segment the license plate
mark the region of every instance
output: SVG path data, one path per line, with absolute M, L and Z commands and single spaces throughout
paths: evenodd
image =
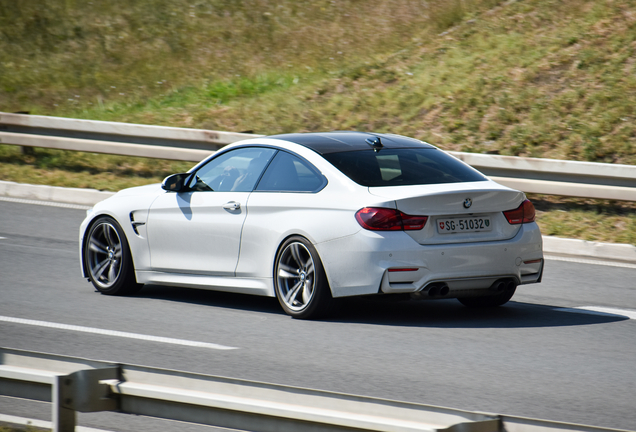
M 466 218 L 442 218 L 437 220 L 437 229 L 440 234 L 467 232 L 491 231 L 492 227 L 491 222 L 489 217 L 468 217 Z

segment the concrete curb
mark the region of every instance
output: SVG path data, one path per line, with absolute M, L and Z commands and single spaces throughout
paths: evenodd
M 550 255 L 623 262 L 636 264 L 636 247 L 628 244 L 605 243 L 547 236 L 543 236 L 543 247 L 546 255 Z M 91 206 L 115 194 L 114 193 L 89 189 L 56 187 L 52 186 L 21 184 L 13 182 L 0 181 L 0 196 L 21 199 L 57 202 L 61 203 Z
M 0 181 L 0 196 L 4 196 L 14 198 L 57 202 L 70 204 L 87 205 L 91 206 L 113 195 L 113 192 L 100 191 L 92 189 L 55 187 L 53 186 L 24 184 L 14 182 Z
M 543 247 L 546 255 L 567 256 L 613 261 L 617 261 L 636 264 L 636 247 L 630 244 L 608 243 L 589 241 L 548 236 L 543 236 Z

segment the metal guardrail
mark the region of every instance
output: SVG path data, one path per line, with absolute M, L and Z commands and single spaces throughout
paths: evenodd
M 479 170 L 501 184 L 530 193 L 630 201 L 636 201 L 636 166 L 630 165 L 597 163 L 533 158 L 453 152 L 448 152 Z
M 487 413 L 475 412 L 411 403 L 300 388 L 140 366 L 120 364 L 5 348 L 0 348 L 0 395 L 52 402 L 53 432 L 73 432 L 76 425 L 76 412 L 112 411 L 257 432 L 322 432 L 350 432 L 373 431 L 398 432 L 446 431 L 451 432 L 555 432 L 568 431 L 591 432 L 622 432 L 618 430 Z
M 74 119 L 66 118 L 4 113 L 0 112 L 0 143 L 17 145 L 27 147 L 37 147 L 131 156 L 189 161 L 197 162 L 227 144 L 256 136 L 251 134 L 225 132 L 193 129 Z
M 261 135 L 122 123 L 17 114 L 0 113 L 0 143 L 31 147 L 53 148 L 78 151 L 190 161 L 197 162 L 227 144 L 243 139 L 260 137 Z M 530 158 L 455 152 L 449 152 L 502 184 L 531 193 L 629 201 L 636 201 L 636 166 Z

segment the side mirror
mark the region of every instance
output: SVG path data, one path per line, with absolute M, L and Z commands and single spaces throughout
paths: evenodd
M 180 173 L 178 174 L 174 174 L 167 177 L 163 180 L 161 188 L 165 190 L 171 192 L 183 192 L 186 188 L 186 182 L 190 175 L 189 173 Z

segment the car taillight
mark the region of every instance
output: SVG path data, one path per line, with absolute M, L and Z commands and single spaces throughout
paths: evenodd
M 506 211 L 503 212 L 506 218 L 510 224 L 520 224 L 534 222 L 535 220 L 535 209 L 533 205 L 530 200 L 526 199 L 517 209 Z
M 428 216 L 414 216 L 405 214 L 399 210 L 386 208 L 365 207 L 357 212 L 355 216 L 359 224 L 365 229 L 375 231 L 419 230 L 425 226 Z

